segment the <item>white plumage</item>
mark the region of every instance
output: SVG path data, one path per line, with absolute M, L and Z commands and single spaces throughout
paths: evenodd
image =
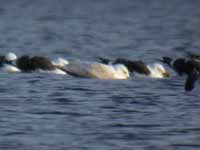
M 7 61 L 15 61 L 17 58 L 16 54 L 12 52 L 8 52 L 10 53 L 7 53 L 5 57 Z
M 170 77 L 170 73 L 165 70 L 164 66 L 158 63 L 153 63 L 155 64 L 151 64 L 147 65 L 147 66 L 150 71 L 150 75 L 149 76 L 153 78 L 163 78 Z
M 129 78 L 129 72 L 125 66 L 120 64 L 121 65 L 107 65 L 95 62 L 90 62 L 76 61 L 71 61 L 67 66 L 66 64 L 65 68 L 67 71 L 69 73 L 77 76 L 89 78 L 106 79 L 125 79 Z
M 57 68 L 53 70 L 44 70 L 38 69 L 37 71 L 40 73 L 48 73 L 53 74 L 66 75 L 67 73 Z
M 57 67 L 63 67 L 69 64 L 68 60 L 67 60 L 63 58 L 58 58 L 53 60 L 52 59 L 52 64 Z
M 14 66 L 13 65 L 5 64 L 1 69 L 2 71 L 14 73 L 15 72 L 21 72 L 21 70 Z

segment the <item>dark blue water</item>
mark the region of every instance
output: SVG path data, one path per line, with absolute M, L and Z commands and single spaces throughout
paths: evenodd
M 176 76 L 169 79 L 157 80 L 153 79 L 133 77 L 128 80 L 113 81 L 109 80 L 83 79 L 51 74 L 24 74 L 20 73 L 16 74 L 4 73 L 0 72 L 0 150 L 20 150 L 24 149 L 39 150 L 64 150 L 68 149 L 79 150 L 162 150 L 200 150 L 200 128 L 200 87 L 199 82 L 193 92 L 185 92 L 183 87 L 185 78 Z M 121 57 L 144 60 L 149 63 L 165 55 L 177 57 L 184 56 L 187 51 L 199 52 L 200 46 L 200 0 L 194 0 L 100 0 L 22 0 L 18 1 L 8 0 L 0 2 L 0 53 L 4 54 L 11 51 L 19 55 L 25 54 L 50 56 L 51 58 L 60 56 L 71 59 L 94 60 L 99 56 L 107 56 L 112 58 Z

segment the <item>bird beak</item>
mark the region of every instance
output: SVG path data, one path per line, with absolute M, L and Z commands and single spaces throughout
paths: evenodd
M 172 75 L 168 72 L 164 72 L 162 73 L 164 77 L 168 77 L 168 78 Z

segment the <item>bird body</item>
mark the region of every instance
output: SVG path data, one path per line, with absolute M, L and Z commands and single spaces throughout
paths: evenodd
M 66 65 L 65 69 L 67 72 L 68 73 L 75 76 L 90 78 L 105 79 L 126 79 L 129 77 L 129 73 L 127 69 L 124 65 L 107 65 L 95 62 L 91 62 L 77 61 L 72 61 L 67 65 Z

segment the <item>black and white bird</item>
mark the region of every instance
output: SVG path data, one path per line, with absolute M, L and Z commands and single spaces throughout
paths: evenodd
M 191 72 L 191 68 L 190 64 L 192 63 L 191 61 L 193 60 L 188 60 L 185 58 L 178 58 L 174 60 L 172 58 L 168 57 L 163 57 L 160 61 L 166 64 L 170 67 L 179 75 L 180 75 L 180 76 L 189 74 Z
M 172 58 L 168 57 L 164 57 L 160 60 L 164 63 L 168 64 L 178 75 L 183 76 L 181 75 L 186 75 L 187 77 L 185 84 L 185 90 L 188 91 L 192 91 L 195 86 L 196 81 L 199 79 L 200 69 L 200 62 L 197 58 L 196 56 L 190 56 L 190 58 L 178 58 L 174 60 Z
M 36 71 L 49 73 L 62 74 L 66 74 L 66 72 L 61 69 L 62 68 L 57 66 L 59 65 L 55 65 L 48 57 L 39 56 L 35 56 L 31 57 L 27 55 L 24 55 L 22 56 L 17 59 L 16 60 L 16 66 L 23 72 L 32 72 Z
M 58 59 L 53 61 L 47 57 L 39 56 L 35 56 L 31 57 L 27 55 L 24 55 L 20 57 L 17 57 L 15 53 L 10 52 L 4 56 L 1 56 L 0 59 L 0 64 L 1 70 L 8 72 L 25 72 L 27 73 L 36 71 L 41 72 L 51 73 L 58 74 L 67 74 L 63 69 L 62 71 L 63 66 L 68 63 L 67 60 L 65 60 L 61 58 Z
M 135 73 L 147 76 L 154 78 L 161 78 L 170 77 L 170 73 L 167 71 L 166 70 L 163 65 L 159 63 L 147 64 L 142 61 L 138 61 L 130 60 L 122 58 L 118 58 L 112 61 L 112 60 L 105 58 L 100 57 L 98 58 L 102 63 L 107 64 L 121 64 L 125 65 L 128 69 L 130 73 Z

